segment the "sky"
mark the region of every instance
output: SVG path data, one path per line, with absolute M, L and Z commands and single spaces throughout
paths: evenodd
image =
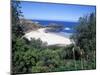
M 81 17 L 89 14 L 93 12 L 95 12 L 96 8 L 95 6 L 83 5 L 79 5 L 65 4 L 61 4 L 49 3 L 45 3 L 33 2 L 29 2 L 25 1 L 27 2 L 21 2 L 21 8 L 22 6 L 21 11 L 23 12 L 24 18 L 29 19 L 44 20 L 48 20 L 63 21 L 76 21 L 74 22 L 78 21 L 79 17 Z

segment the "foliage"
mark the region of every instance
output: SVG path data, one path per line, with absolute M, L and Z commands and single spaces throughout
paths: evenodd
M 19 70 L 21 70 L 18 68 L 22 67 L 22 65 L 20 66 L 17 65 L 18 67 L 16 70 L 16 64 L 18 64 L 20 63 L 16 62 L 18 60 L 16 60 L 18 55 L 19 55 L 20 51 L 18 54 L 18 51 L 19 51 L 21 46 L 24 46 L 26 46 L 24 45 L 26 44 L 22 45 L 23 43 L 24 42 L 19 42 L 20 39 L 18 38 L 20 38 L 24 35 L 23 30 L 19 22 L 19 17 L 23 15 L 21 15 L 22 11 L 21 13 L 20 8 L 21 8 L 19 4 L 21 3 L 18 1 L 13 1 L 11 2 L 11 6 L 12 10 L 11 8 L 12 15 L 11 13 L 12 19 L 11 18 L 12 22 L 12 73 L 14 73 L 18 71 Z M 24 49 L 23 47 L 22 48 L 21 50 L 25 50 Z M 20 62 L 21 65 L 23 62 Z M 15 64 L 13 63 L 17 63 Z
M 80 48 L 79 50 L 77 46 L 75 47 L 73 46 L 75 45 L 70 45 L 63 48 L 61 48 L 63 47 L 54 49 L 44 48 L 39 48 L 33 46 L 35 45 L 30 46 L 30 44 L 27 44 L 25 40 L 21 39 L 19 41 L 18 39 L 16 46 L 17 44 L 16 52 L 14 56 L 14 60 L 15 64 L 14 62 L 15 69 L 15 73 L 19 74 L 20 73 L 31 73 L 44 72 L 48 72 L 63 71 L 79 70 L 91 69 L 95 69 L 95 57 L 91 59 L 89 58 L 91 58 L 93 54 L 90 53 L 89 57 L 87 60 L 86 58 L 81 56 L 80 54 Z M 73 56 L 73 48 L 75 48 L 75 53 L 76 52 Z M 37 40 L 34 40 L 35 42 L 31 42 L 31 44 L 36 42 Z M 73 57 L 75 54 L 75 58 Z M 79 53 L 77 53 L 78 51 Z M 78 56 L 79 54 L 80 56 Z
M 32 39 L 32 41 L 28 41 L 26 38 L 22 38 L 22 37 L 24 34 L 22 26 L 19 22 L 19 18 L 21 14 L 19 8 L 20 8 L 19 6 L 20 2 L 18 2 L 14 1 L 13 3 L 12 1 L 12 74 L 30 73 L 45 72 L 65 71 L 80 70 L 95 69 L 96 65 L 95 64 L 96 62 L 95 57 L 96 59 L 95 52 L 95 40 L 96 42 L 95 33 L 95 15 L 92 13 L 89 17 L 83 18 L 85 17 L 79 19 L 80 24 L 79 27 L 76 28 L 77 32 L 78 33 L 75 33 L 73 38 L 75 41 L 75 45 L 73 44 L 69 45 L 65 47 L 51 46 L 47 47 L 45 42 L 44 44 L 39 38 L 38 40 Z
M 88 65 L 87 64 L 88 68 L 87 66 L 86 69 L 90 69 L 91 68 L 95 69 L 96 67 L 96 17 L 95 13 L 91 13 L 90 15 L 84 17 L 80 17 L 79 21 L 79 25 L 74 29 L 76 29 L 76 33 L 71 37 L 74 39 L 76 46 L 78 46 L 81 50 L 82 48 L 82 50 L 84 54 L 84 58 L 86 61 Z
M 74 39 L 76 44 L 81 48 L 82 48 L 86 51 L 96 50 L 96 18 L 95 13 L 91 13 L 89 16 L 81 17 L 79 20 L 79 24 L 76 28 L 76 32 L 78 32 L 73 35 L 73 39 Z

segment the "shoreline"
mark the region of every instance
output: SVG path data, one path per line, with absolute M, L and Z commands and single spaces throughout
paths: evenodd
M 34 31 L 31 31 L 25 34 L 24 37 L 28 39 L 30 42 L 31 40 L 31 38 L 38 39 L 40 38 L 43 43 L 47 43 L 48 46 L 53 45 L 70 45 L 72 43 L 70 38 L 66 36 L 67 37 L 63 36 L 62 37 L 59 33 L 47 32 L 46 34 L 45 30 L 48 28 L 41 28 Z

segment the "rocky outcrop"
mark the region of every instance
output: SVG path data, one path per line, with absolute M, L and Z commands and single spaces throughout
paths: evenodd
M 29 32 L 33 30 L 36 30 L 42 27 L 41 25 L 30 20 L 26 19 L 20 19 L 20 24 L 21 24 L 23 29 L 25 33 Z

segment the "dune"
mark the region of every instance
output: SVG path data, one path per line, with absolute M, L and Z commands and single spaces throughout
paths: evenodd
M 70 39 L 67 37 L 65 37 L 58 35 L 54 33 L 49 32 L 45 32 L 45 29 L 47 28 L 41 28 L 35 31 L 32 31 L 25 34 L 24 37 L 25 37 L 29 40 L 31 41 L 31 38 L 38 39 L 40 38 L 42 41 L 42 42 L 46 42 L 48 46 L 49 45 L 68 45 L 72 43 Z

